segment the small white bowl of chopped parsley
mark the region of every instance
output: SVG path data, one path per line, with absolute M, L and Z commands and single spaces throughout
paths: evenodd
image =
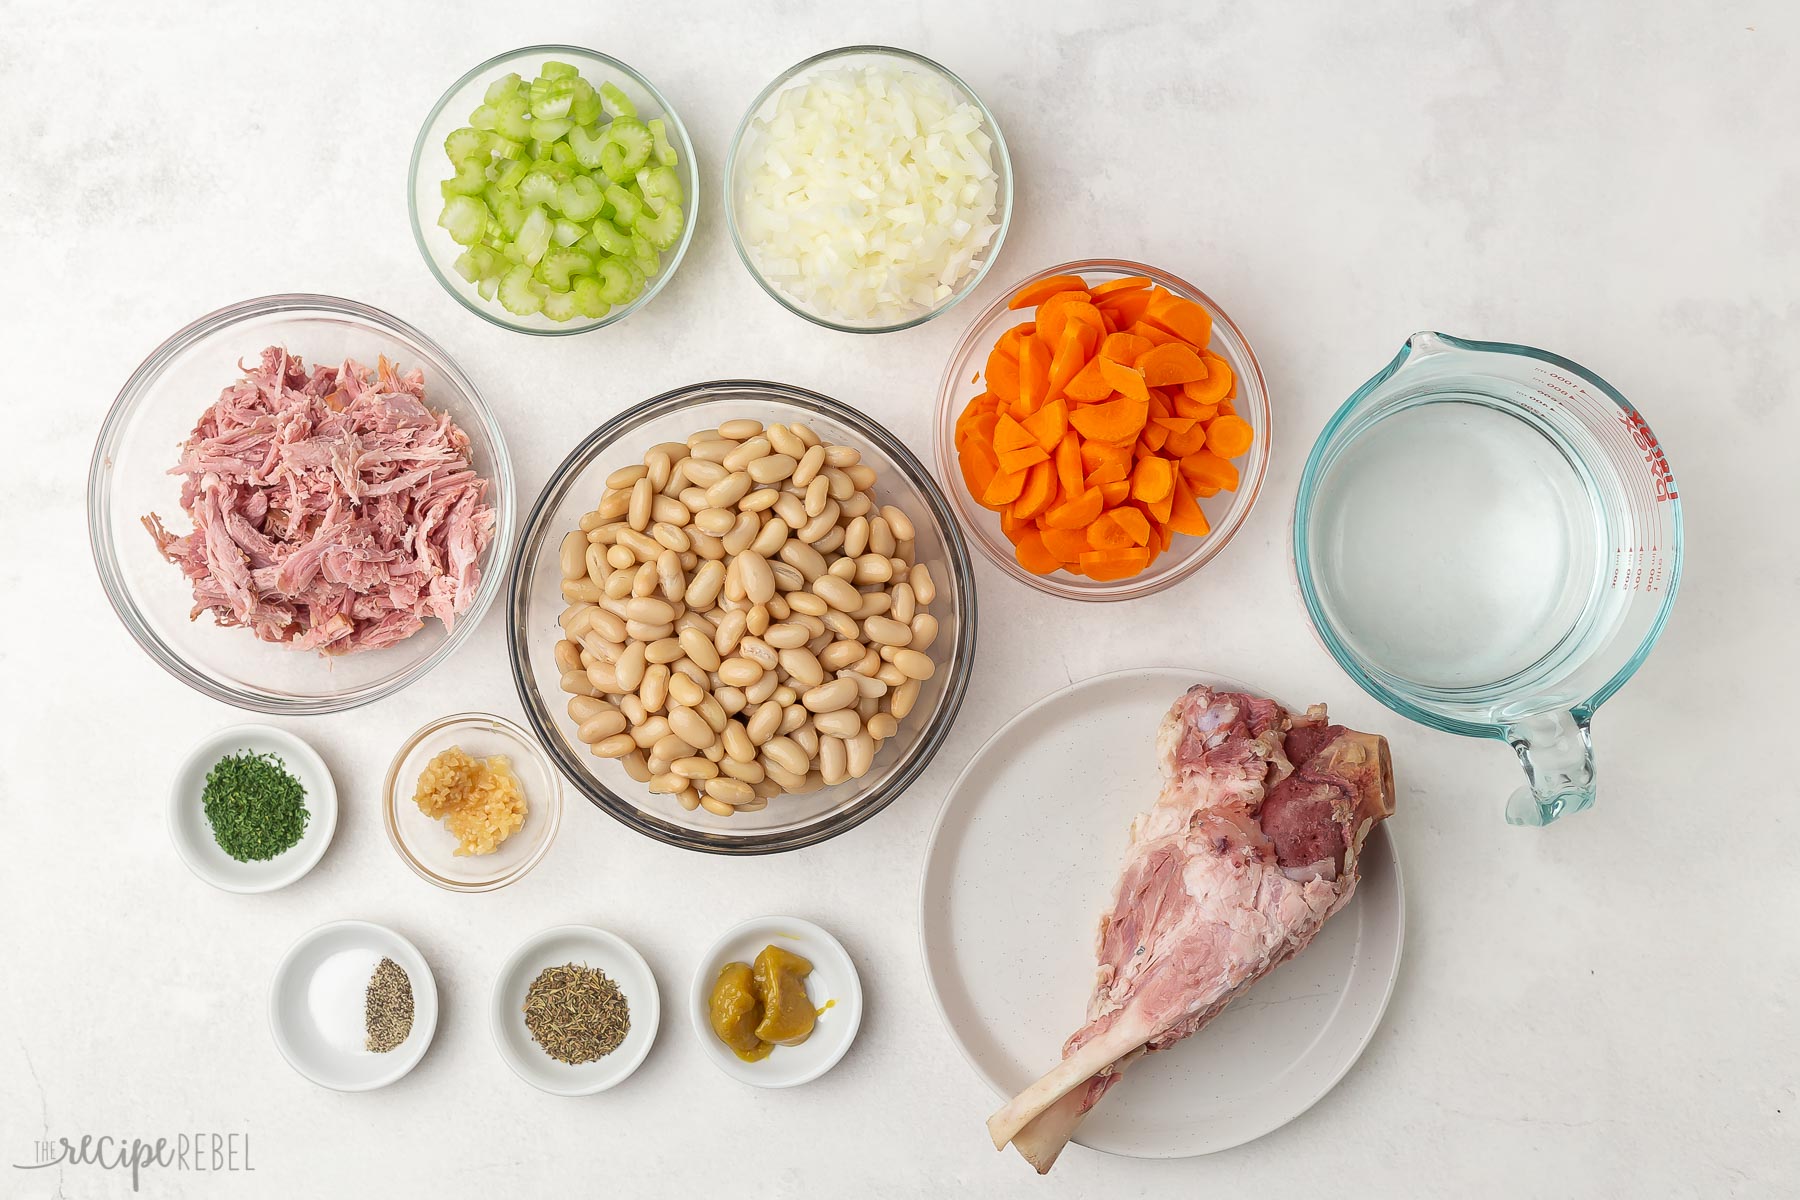
M 169 792 L 168 827 L 179 857 L 197 877 L 222 890 L 244 894 L 274 891 L 299 880 L 317 864 L 331 840 L 337 822 L 337 794 L 330 772 L 318 754 L 299 737 L 269 725 L 251 724 L 221 729 L 192 749 L 177 770 Z

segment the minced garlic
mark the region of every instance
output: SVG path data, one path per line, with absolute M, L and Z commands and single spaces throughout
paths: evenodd
M 505 755 L 476 759 L 457 746 L 435 755 L 421 774 L 413 800 L 427 817 L 444 819 L 447 829 L 458 838 L 457 856 L 484 855 L 494 852 L 505 839 L 521 828 L 528 811 L 526 799 Z

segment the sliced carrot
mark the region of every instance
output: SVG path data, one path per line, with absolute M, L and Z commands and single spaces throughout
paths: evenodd
M 1068 406 L 1063 399 L 1054 399 L 1021 422 L 1023 428 L 1032 435 L 1038 447 L 1047 452 L 1055 451 L 1068 429 Z
M 1184 477 L 1177 471 L 1173 484 L 1173 497 L 1168 524 L 1173 531 L 1196 537 L 1205 537 L 1210 531 L 1210 525 L 1197 503 L 1196 499 Z
M 1169 439 L 1171 431 L 1166 427 L 1157 423 L 1155 417 L 1143 427 L 1138 444 L 1153 453 L 1162 449 Z
M 1249 423 L 1239 416 L 1218 416 L 1207 427 L 1207 449 L 1221 457 L 1228 459 L 1238 457 L 1250 449 L 1254 438 L 1253 430 Z
M 1023 472 L 1037 464 L 1049 461 L 1049 454 L 1036 443 L 1024 447 L 996 452 L 1000 471 L 1007 473 Z
M 1098 359 L 1102 376 L 1120 394 L 1136 401 L 1148 401 L 1148 392 L 1141 373 L 1131 367 L 1122 365 L 1104 357 Z
M 1019 356 L 1019 345 L 1023 338 L 1033 336 L 1035 332 L 1035 322 L 1025 322 L 1014 326 L 1001 335 L 996 344 L 996 349 L 1004 355 L 1017 360 Z
M 1044 515 L 1043 524 L 1049 528 L 1066 529 L 1084 528 L 1092 524 L 1104 507 L 1102 492 L 1098 489 L 1089 489 L 1076 496 L 1069 498 L 1052 508 Z
M 1191 490 L 1198 499 L 1210 498 L 1217 495 L 1222 490 L 1219 486 L 1205 485 L 1192 482 L 1190 477 L 1184 475 L 1182 479 L 1190 481 Z
M 1106 403 L 1080 406 L 1071 412 L 1069 421 L 1082 436 L 1106 442 L 1130 443 L 1144 426 L 1148 416 L 1148 402 L 1142 399 L 1120 398 Z
M 1182 383 L 1182 390 L 1187 399 L 1198 405 L 1215 405 L 1224 400 L 1231 392 L 1234 382 L 1233 374 L 1228 363 L 1218 358 L 1209 358 L 1204 361 L 1208 372 L 1202 379 Z
M 1164 427 L 1173 433 L 1181 433 L 1191 429 L 1194 425 L 1199 423 L 1195 418 L 1184 416 L 1151 416 L 1151 422 Z
M 1105 400 L 1112 395 L 1113 389 L 1101 372 L 1099 362 L 1097 358 L 1088 360 L 1078 373 L 1064 386 L 1063 393 L 1068 399 L 1081 403 L 1093 403 Z
M 1127 478 L 1131 469 L 1134 454 L 1129 446 L 1097 441 L 1083 442 L 1082 455 L 1084 468 L 1088 471 L 1088 484 L 1105 483 Z
M 1062 493 L 1069 498 L 1078 495 L 1086 488 L 1082 467 L 1081 440 L 1075 432 L 1066 433 L 1055 454 L 1055 470 Z
M 1089 287 L 1090 294 L 1097 298 L 1102 296 L 1148 288 L 1152 286 L 1152 281 L 1148 276 L 1134 275 L 1117 278 Z
M 1133 544 L 1141 546 L 1148 545 L 1152 535 L 1151 525 L 1142 512 L 1134 506 L 1123 505 L 1110 511 L 1109 515 L 1114 522 L 1127 533 Z
M 1055 399 L 1063 395 L 1069 383 L 1083 368 L 1089 360 L 1088 340 L 1083 331 L 1085 327 L 1071 322 L 1065 326 L 1049 366 L 1047 385 L 1047 399 Z
M 1169 520 L 1171 515 L 1173 502 L 1173 492 L 1172 487 L 1170 493 L 1159 500 L 1142 502 L 1150 520 L 1159 525 L 1165 525 Z
M 1011 503 L 1019 496 L 1025 481 L 1026 472 L 1022 470 L 1013 472 L 999 471 L 993 476 L 980 498 L 984 506 L 994 508 Z
M 1021 520 L 1030 520 L 1049 507 L 1057 493 L 1057 477 L 1054 464 L 1047 460 L 1030 466 L 1020 493 L 1013 503 L 1011 509 L 1012 515 Z
M 1231 462 L 1203 449 L 1181 458 L 1181 470 L 1196 488 L 1203 485 L 1234 491 L 1239 483 L 1238 469 Z
M 1129 498 L 1130 486 L 1129 480 L 1120 480 L 1099 485 L 1099 489 L 1105 506 L 1109 507 L 1118 505 L 1123 503 Z
M 1085 291 L 1058 291 L 1040 303 L 1035 316 L 1038 337 L 1053 346 L 1059 341 L 1067 316 L 1062 310 L 1069 305 L 1088 303 L 1089 297 Z
M 1101 343 L 1098 351 L 1099 355 L 1121 365 L 1134 366 L 1142 355 L 1155 348 L 1155 344 L 1144 338 L 1130 333 L 1113 333 L 1106 336 Z
M 1155 455 L 1138 460 L 1131 477 L 1131 493 L 1134 497 L 1147 503 L 1154 504 L 1167 498 L 1172 488 L 1175 471 L 1167 459 Z
M 1082 291 L 1087 286 L 1081 276 L 1065 274 L 1050 276 L 1025 285 L 1009 300 L 1008 307 L 1015 310 L 1037 306 L 1052 295 L 1069 290 Z
M 1020 377 L 1018 398 L 1011 406 L 1014 413 L 1019 416 L 1028 415 L 1042 405 L 1048 394 L 1048 382 L 1051 354 L 1042 337 L 1035 335 L 1020 340 Z
M 1175 399 L 1176 412 L 1184 417 L 1191 418 L 1202 423 L 1208 422 L 1218 415 L 1218 405 L 1209 403 L 1201 403 L 1194 400 L 1185 391 Z M 1184 389 L 1191 385 L 1183 385 Z
M 990 445 L 982 441 L 973 439 L 965 443 L 959 455 L 959 465 L 970 495 L 980 501 L 998 470 L 997 459 Z
M 1210 314 L 1198 303 L 1162 289 L 1152 291 L 1145 319 L 1177 336 L 1197 348 L 1205 348 L 1210 340 L 1212 323 Z
M 1178 340 L 1175 336 L 1167 331 L 1146 322 L 1140 319 L 1128 327 L 1128 331 L 1157 344 L 1162 344 Z
M 998 453 L 1035 445 L 1036 440 L 1020 421 L 1009 415 L 1000 415 L 998 419 L 992 438 L 993 449 Z
M 1151 294 L 1146 289 L 1120 292 L 1096 297 L 1095 302 L 1104 315 L 1110 316 L 1116 329 L 1127 329 L 1142 320 L 1147 312 Z
M 1097 580 L 1115 580 L 1129 577 L 1141 571 L 1149 564 L 1151 556 L 1147 549 L 1134 547 L 1129 549 L 1093 550 L 1081 556 L 1080 565 L 1084 573 Z
M 1039 532 L 1046 548 L 1064 564 L 1077 564 L 1081 556 L 1093 548 L 1088 540 L 1087 528 L 1072 529 L 1044 528 Z
M 1111 510 L 1100 515 L 1088 529 L 1088 539 L 1096 549 L 1120 549 L 1137 545 L 1129 531 L 1115 519 L 1118 512 L 1123 510 Z
M 1149 386 L 1158 387 L 1206 379 L 1209 375 L 1207 365 L 1191 346 L 1180 342 L 1170 342 L 1150 349 L 1132 364 L 1143 373 L 1146 382 Z
M 1035 525 L 1029 520 L 1017 516 L 1010 507 L 1003 507 L 1000 511 L 1000 526 L 1003 533 L 1015 545 L 1027 531 L 1035 531 Z
M 1186 432 L 1172 433 L 1164 445 L 1165 452 L 1171 457 L 1181 459 L 1206 447 L 1206 430 L 1203 424 L 1196 422 Z
M 1020 380 L 1020 366 L 1016 358 L 1006 356 L 996 349 L 988 358 L 985 370 L 987 388 L 1004 403 L 1009 405 L 1017 400 Z
M 1064 319 L 1064 331 L 1071 327 L 1085 327 L 1094 333 L 1096 341 L 1108 333 L 1104 316 L 1099 309 L 1090 303 L 1071 303 L 1062 306 L 1060 312 Z
M 1016 544 L 1015 555 L 1020 565 L 1034 574 L 1046 575 L 1056 571 L 1062 566 L 1061 560 L 1047 548 L 1040 532 L 1033 529 L 1023 533 Z

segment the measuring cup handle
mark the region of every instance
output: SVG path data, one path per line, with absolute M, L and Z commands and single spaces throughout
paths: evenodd
M 1535 715 L 1507 727 L 1506 736 L 1516 752 L 1527 776 L 1528 785 L 1515 791 L 1509 800 L 1506 816 L 1509 823 L 1538 826 L 1546 825 L 1561 815 L 1583 811 L 1593 803 L 1596 795 L 1596 771 L 1588 716 L 1566 711 Z

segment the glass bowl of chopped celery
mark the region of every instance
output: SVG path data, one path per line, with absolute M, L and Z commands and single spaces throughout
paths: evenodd
M 854 333 L 886 333 L 911 328 L 942 314 L 975 290 L 1000 252 L 1013 206 L 1013 175 L 1007 145 L 993 114 L 967 84 L 944 66 L 910 51 L 880 46 L 850 46 L 816 55 L 784 71 L 755 99 L 738 127 L 725 167 L 725 208 L 733 244 L 748 272 L 767 293 L 790 311 L 825 328 Z
M 415 240 L 432 274 L 464 307 L 496 325 L 528 334 L 552 336 L 587 332 L 619 321 L 650 301 L 673 275 L 691 241 L 698 180 L 692 146 L 681 120 L 660 92 L 632 68 L 604 54 L 568 45 L 537 45 L 500 54 L 468 71 L 439 99 L 424 122 L 413 149 L 408 180 L 409 213 Z

